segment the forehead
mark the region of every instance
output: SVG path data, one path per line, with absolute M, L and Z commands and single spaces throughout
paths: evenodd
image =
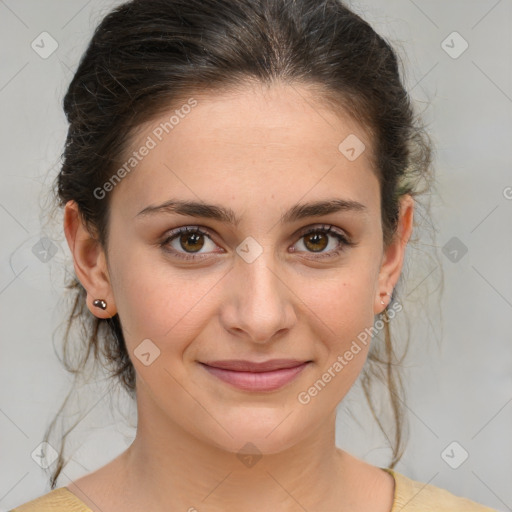
M 375 202 L 378 195 L 378 181 L 373 170 L 372 145 L 366 130 L 341 110 L 335 112 L 311 90 L 295 85 L 276 85 L 269 88 L 255 85 L 229 92 L 192 95 L 184 98 L 162 115 L 140 126 L 132 139 L 129 151 L 124 157 L 125 163 L 137 152 L 136 162 L 120 183 L 114 188 L 112 202 L 131 217 L 146 206 L 179 196 L 194 200 L 225 202 L 239 201 L 244 209 L 252 202 L 260 206 L 271 199 L 296 203 L 304 195 L 311 200 L 327 194 L 370 203 Z M 347 140 L 361 155 L 350 160 L 344 152 L 347 145 Z

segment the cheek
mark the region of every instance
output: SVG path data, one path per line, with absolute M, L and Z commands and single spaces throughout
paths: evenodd
M 373 324 L 374 318 L 373 312 L 375 281 L 374 277 L 364 270 L 359 272 L 354 269 L 353 271 L 334 274 L 332 279 L 298 280 L 294 287 L 294 291 L 309 311 L 309 316 L 313 315 L 324 325 L 325 329 L 331 332 L 332 338 L 338 338 L 332 342 L 338 344 L 352 335 L 357 334 L 360 330 Z
M 319 282 L 306 288 L 299 288 L 298 293 L 306 306 L 304 312 L 317 326 L 314 331 L 324 343 L 318 345 L 319 367 L 319 374 L 323 375 L 326 371 L 325 379 L 337 383 L 330 387 L 333 393 L 344 395 L 358 376 L 365 363 L 371 340 L 371 328 L 374 322 L 373 308 L 374 294 L 374 279 L 368 272 L 362 271 L 358 273 L 354 272 L 349 275 Z
M 209 305 L 213 296 L 212 291 L 219 280 L 219 276 L 205 273 L 200 277 L 191 278 L 185 271 L 173 269 L 170 263 L 166 263 L 164 258 L 157 257 L 145 250 L 138 253 L 132 252 L 125 258 L 119 259 L 114 266 L 116 270 L 113 281 L 116 304 L 123 328 L 127 345 L 131 354 L 143 340 L 150 339 L 163 351 L 183 351 L 186 346 L 202 328 L 203 322 L 211 312 Z

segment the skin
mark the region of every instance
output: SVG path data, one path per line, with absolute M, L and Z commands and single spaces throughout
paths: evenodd
M 306 87 L 277 84 L 269 88 L 253 85 L 222 94 L 194 95 L 199 104 L 114 188 L 111 197 L 110 239 L 106 253 L 78 218 L 76 204 L 71 201 L 65 207 L 64 227 L 77 275 L 87 292 L 89 311 L 102 319 L 120 314 L 127 346 L 137 374 L 138 430 L 133 444 L 109 464 L 66 486 L 96 511 L 147 510 L 249 511 L 391 511 L 394 487 L 393 476 L 335 447 L 336 407 L 357 379 L 368 354 L 369 343 L 305 406 L 296 397 L 316 382 L 386 306 L 401 272 L 406 246 L 412 230 L 414 200 L 404 195 L 395 239 L 389 247 L 383 247 L 379 183 L 372 169 L 372 142 L 363 128 L 345 114 L 332 112 Z M 276 391 L 256 393 L 237 389 L 207 373 L 198 362 L 217 359 L 267 360 L 280 357 L 314 361 L 297 378 Z M 237 227 L 216 220 L 165 213 L 146 217 L 137 215 L 143 208 L 172 199 L 202 201 L 231 208 L 242 220 Z M 366 205 L 366 213 L 344 211 L 282 224 L 279 217 L 295 204 L 334 198 L 353 199 Z M 197 262 L 172 257 L 159 244 L 173 228 L 202 225 L 214 234 L 200 237 L 200 245 L 180 245 L 179 236 L 167 244 L 183 255 L 195 250 L 209 256 Z M 344 246 L 338 256 L 314 260 L 315 256 L 335 250 L 340 242 L 330 234 L 322 236 L 316 247 L 297 234 L 301 228 L 325 225 L 349 234 L 356 246 Z M 364 142 L 367 150 L 351 162 L 337 148 L 350 133 Z M 264 250 L 251 264 L 239 256 L 235 249 L 250 235 Z M 144 339 L 151 339 L 161 354 L 147 367 L 133 353 Z M 140 127 L 131 149 L 138 149 L 167 114 Z M 250 441 L 262 457 L 249 468 L 236 455 Z M 104 311 L 91 305 L 95 298 L 103 298 L 109 307 Z

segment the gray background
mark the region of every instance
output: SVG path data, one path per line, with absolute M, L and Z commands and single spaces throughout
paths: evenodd
M 438 229 L 436 242 L 421 237 L 415 248 L 408 249 L 407 271 L 410 276 L 401 293 L 413 327 L 410 354 L 406 361 L 410 434 L 407 451 L 396 469 L 412 478 L 436 485 L 503 511 L 512 509 L 512 256 L 512 174 L 511 163 L 512 120 L 512 0 L 366 1 L 349 4 L 395 45 L 405 62 L 407 87 L 425 117 L 437 149 L 436 160 L 438 191 L 432 196 L 433 220 Z M 115 2 L 94 0 L 0 0 L 0 89 L 2 150 L 0 200 L 0 320 L 2 356 L 0 360 L 0 510 L 6 510 L 50 490 L 44 472 L 31 458 L 71 382 L 53 350 L 59 339 L 53 332 L 66 313 L 61 304 L 63 267 L 71 258 L 63 235 L 41 224 L 41 208 L 46 206 L 47 187 L 57 170 L 67 128 L 60 102 L 94 27 Z M 118 414 L 105 391 L 93 386 L 85 390 L 76 408 L 89 412 L 76 430 L 73 461 L 66 467 L 59 486 L 108 462 L 124 448 L 133 436 L 134 409 L 125 403 Z M 340 407 L 337 434 L 338 445 L 374 464 L 387 465 L 389 450 L 367 413 L 357 384 Z M 41 39 L 41 32 L 48 32 L 59 47 L 45 59 L 30 46 Z M 40 239 L 50 238 L 54 253 L 43 256 Z M 442 278 L 446 287 L 440 296 L 437 291 Z M 465 40 L 469 47 L 459 56 Z M 438 260 L 428 255 L 437 249 Z M 469 457 L 454 470 L 463 458 L 466 451 Z M 51 49 L 48 38 L 44 49 Z

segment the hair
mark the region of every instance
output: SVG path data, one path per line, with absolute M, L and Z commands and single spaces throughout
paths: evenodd
M 316 98 L 346 112 L 371 134 L 374 169 L 379 179 L 384 248 L 392 241 L 396 232 L 400 198 L 408 193 L 416 199 L 431 188 L 433 181 L 431 140 L 401 80 L 398 55 L 389 43 L 358 15 L 338 0 L 132 0 L 116 7 L 105 16 L 95 30 L 64 97 L 63 106 L 69 126 L 60 171 L 53 184 L 54 208 L 62 208 L 70 199 L 77 203 L 81 219 L 107 253 L 109 218 L 109 194 L 103 199 L 97 198 L 93 191 L 109 181 L 129 150 L 138 128 L 166 112 L 184 98 L 201 93 L 222 93 L 256 83 L 270 86 L 275 83 L 308 87 L 315 91 Z M 135 371 L 126 348 L 121 321 L 118 314 L 109 319 L 100 319 L 91 314 L 86 305 L 86 291 L 73 274 L 66 284 L 71 300 L 71 309 L 63 339 L 62 363 L 77 381 L 91 359 L 99 365 L 134 398 L 135 394 Z M 399 369 L 409 343 L 400 359 L 391 337 L 388 306 L 379 317 L 384 320 L 384 340 L 371 344 L 367 362 L 361 373 L 361 382 L 370 409 L 392 450 L 391 469 L 400 460 L 406 443 L 403 432 L 405 393 Z M 374 381 L 382 383 L 387 391 L 393 423 L 393 433 L 389 436 L 378 415 L 373 388 Z M 57 461 L 52 470 L 50 483 L 52 490 L 65 463 L 63 452 L 66 438 L 73 427 L 63 434 Z M 57 419 L 71 397 L 71 391 L 44 435 L 47 441 Z M 391 305 L 397 299 L 399 286 L 393 292 Z

